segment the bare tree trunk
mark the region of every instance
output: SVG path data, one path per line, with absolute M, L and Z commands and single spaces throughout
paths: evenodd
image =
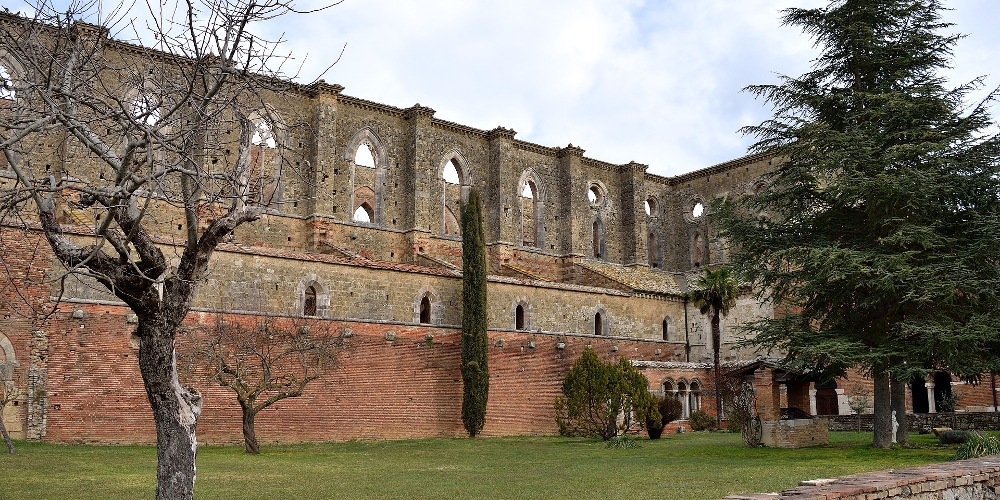
M 150 403 L 153 410 L 157 433 L 157 480 L 156 499 L 161 500 L 189 500 L 193 498 L 193 488 L 196 476 L 195 459 L 197 448 L 195 433 L 197 421 L 201 411 L 202 399 L 198 393 L 181 385 L 177 377 L 174 350 L 173 330 L 159 321 L 144 324 L 140 318 L 140 335 L 139 366 Z
M 255 435 L 255 431 L 254 424 L 256 412 L 253 410 L 252 405 L 242 407 L 243 415 L 243 433 L 245 444 L 245 452 L 248 454 L 259 454 L 259 445 Z
M 5 425 L 2 416 L 2 411 L 4 407 L 0 406 L 0 431 L 5 441 L 9 454 L 16 454 L 16 450 Z
M 892 443 L 892 428 L 891 407 L 889 381 L 889 377 L 888 373 L 882 372 L 875 372 L 873 375 L 874 389 L 873 394 L 874 414 L 873 425 L 873 447 L 885 449 L 891 447 Z
M 906 381 L 895 376 L 890 376 L 891 406 L 892 411 L 895 412 L 895 418 L 898 425 L 895 436 L 896 442 L 902 446 L 909 446 L 908 435 L 908 427 L 906 413 L 905 395 L 906 393 Z
M 722 402 L 721 385 L 721 367 L 720 360 L 721 338 L 720 316 L 719 311 L 713 308 L 713 316 L 711 321 L 712 337 L 714 356 L 715 392 L 715 396 L 717 419 L 717 428 L 721 429 Z

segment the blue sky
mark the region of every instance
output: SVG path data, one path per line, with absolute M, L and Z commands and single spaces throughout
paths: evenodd
M 436 117 L 483 129 L 503 126 L 517 130 L 517 138 L 550 146 L 578 145 L 588 151 L 585 155 L 617 164 L 635 161 L 649 165 L 649 172 L 672 176 L 745 155 L 751 139 L 737 134 L 739 127 L 767 119 L 771 110 L 739 90 L 749 84 L 775 82 L 775 73 L 800 75 L 815 55 L 809 40 L 793 28 L 779 26 L 779 9 L 823 6 L 824 0 L 348 0 L 318 13 L 290 16 L 255 27 L 256 32 L 271 38 L 285 36 L 285 49 L 304 61 L 298 81 L 310 82 L 346 48 L 341 61 L 323 76 L 327 82 L 344 85 L 346 94 L 405 108 L 417 103 L 436 109 Z M 995 0 L 946 0 L 946 19 L 956 24 L 952 30 L 969 35 L 956 46 L 955 68 L 947 74 L 956 83 L 988 74 L 987 87 L 1000 86 L 1000 31 L 994 27 L 1000 16 L 1000 3 Z M 308 7 L 318 0 L 299 0 L 299 7 Z

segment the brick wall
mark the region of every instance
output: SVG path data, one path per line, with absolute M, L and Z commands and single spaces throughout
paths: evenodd
M 456 329 L 386 323 L 331 322 L 332 331 L 352 330 L 338 366 L 308 388 L 302 397 L 284 400 L 257 415 L 257 433 L 262 442 L 295 442 L 360 439 L 390 439 L 464 435 L 460 414 L 462 386 L 459 368 L 460 334 Z M 152 419 L 137 366 L 137 348 L 130 338 L 133 327 L 123 309 L 111 306 L 79 304 L 71 306 L 84 317 L 73 319 L 71 311 L 54 315 L 47 323 L 49 340 L 47 441 L 70 443 L 152 443 L 155 439 Z M 607 362 L 623 355 L 631 359 L 662 359 L 662 342 L 588 336 L 496 331 L 490 332 L 489 358 L 491 377 L 490 400 L 483 435 L 556 434 L 552 401 L 560 394 L 562 378 L 588 344 Z M 225 389 L 196 377 L 188 381 L 203 394 L 205 403 L 197 434 L 202 443 L 233 443 L 241 441 L 239 410 L 234 397 Z M 190 313 L 188 327 L 215 322 L 213 313 Z M 386 340 L 386 332 L 394 332 L 395 340 Z

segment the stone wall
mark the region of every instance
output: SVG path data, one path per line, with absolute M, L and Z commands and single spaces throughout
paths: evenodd
M 908 429 L 912 432 L 918 432 L 922 429 L 941 427 L 948 427 L 956 429 L 987 430 L 1000 430 L 1000 413 L 990 412 L 952 412 L 948 413 L 918 414 L 907 414 Z M 873 414 L 863 414 L 861 415 L 842 415 L 829 417 L 831 431 L 858 431 L 860 420 L 860 428 L 865 431 L 873 431 Z
M 866 500 L 870 499 L 953 500 L 993 500 L 1000 491 L 1000 456 L 989 456 L 984 458 L 936 464 L 905 469 L 858 474 L 836 478 L 804 481 L 798 487 L 775 493 L 726 496 L 724 500 L 766 500 L 785 499 L 808 500 Z
M 768 421 L 762 422 L 762 443 L 767 447 L 798 448 L 827 444 L 829 440 L 828 422 L 824 417 L 814 419 L 801 419 Z

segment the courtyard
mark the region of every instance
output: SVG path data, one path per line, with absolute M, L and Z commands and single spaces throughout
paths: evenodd
M 291 445 L 263 445 L 261 456 L 245 456 L 242 446 L 202 446 L 198 452 L 197 499 L 347 498 L 352 499 L 587 499 L 596 498 L 661 499 L 719 499 L 729 494 L 777 491 L 795 486 L 799 481 L 876 470 L 907 467 L 949 460 L 956 447 L 940 445 L 934 436 L 911 435 L 912 449 L 872 450 L 870 433 L 833 432 L 830 445 L 796 450 L 744 447 L 738 434 L 703 432 L 667 435 L 659 440 L 638 439 L 639 449 L 608 449 L 602 441 L 556 437 L 529 437 L 376 441 Z M 19 441 L 17 455 L 0 455 L 0 498 L 65 499 L 126 499 L 154 496 L 156 452 L 153 446 L 58 445 Z

